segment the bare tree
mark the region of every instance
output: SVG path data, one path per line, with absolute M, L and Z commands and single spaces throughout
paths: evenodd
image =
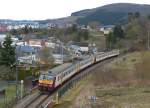
M 53 64 L 54 59 L 52 55 L 52 49 L 46 47 L 42 48 L 39 52 L 39 55 L 40 61 L 44 63 L 45 64 Z

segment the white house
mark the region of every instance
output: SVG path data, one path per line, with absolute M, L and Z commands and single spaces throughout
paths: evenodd
M 106 26 L 102 26 L 100 27 L 100 31 L 104 33 L 104 34 L 108 34 L 113 31 L 114 25 L 108 25 Z
M 78 43 L 80 42 L 72 44 L 78 46 L 80 51 L 84 53 L 90 52 L 89 51 L 89 44 L 87 43 Z
M 64 55 L 60 54 L 53 54 L 54 62 L 56 64 L 61 64 L 70 60 L 72 58 L 68 55 L 62 54 Z

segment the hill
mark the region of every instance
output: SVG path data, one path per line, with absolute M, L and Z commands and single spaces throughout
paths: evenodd
M 78 16 L 71 16 L 62 18 L 54 19 L 50 19 L 38 21 L 41 23 L 39 24 L 53 23 L 59 26 L 65 26 L 67 24 L 72 24 L 76 23 L 76 21 L 78 18 Z
M 117 3 L 115 4 L 111 4 L 100 7 L 97 8 L 84 10 L 76 12 L 71 14 L 71 16 L 76 17 L 80 17 L 77 19 L 77 23 L 81 25 L 82 24 L 87 24 L 92 21 L 98 21 L 105 25 L 108 25 L 120 23 L 127 21 L 127 17 L 129 12 L 140 12 L 141 15 L 144 16 L 148 14 L 150 14 L 150 5 L 133 4 L 127 3 Z
M 77 12 L 72 13 L 71 16 L 66 17 L 57 19 L 51 19 L 35 21 L 26 21 L 28 20 L 17 21 L 13 20 L 5 19 L 0 20 L 0 23 L 6 22 L 11 23 L 22 23 L 22 22 L 26 24 L 26 23 L 30 23 L 39 22 L 41 24 L 52 23 L 56 24 L 61 27 L 61 26 L 65 26 L 67 24 L 73 24 L 77 23 L 77 24 L 81 25 L 85 24 L 86 26 L 89 22 L 94 21 L 99 21 L 101 24 L 106 25 L 112 25 L 125 22 L 127 21 L 128 13 L 131 12 L 138 12 L 143 16 L 150 14 L 150 5 L 139 4 L 123 3 L 117 3 L 113 4 L 105 5 L 103 6 L 91 9 L 82 10 Z

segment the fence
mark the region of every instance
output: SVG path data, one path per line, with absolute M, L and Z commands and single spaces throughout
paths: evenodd
M 84 72 L 80 73 L 76 76 L 72 78 L 63 85 L 57 92 L 55 98 L 56 104 L 60 103 L 59 102 L 59 99 L 69 90 L 72 88 L 76 87 L 77 83 L 88 76 L 90 73 L 90 71 L 86 70 L 88 71 L 82 71 Z

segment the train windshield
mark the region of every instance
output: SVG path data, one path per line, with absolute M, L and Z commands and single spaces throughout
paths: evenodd
M 52 76 L 44 75 L 40 75 L 39 81 L 40 80 L 53 80 L 55 78 Z
M 46 79 L 46 75 L 40 75 L 39 80 L 42 80 Z

